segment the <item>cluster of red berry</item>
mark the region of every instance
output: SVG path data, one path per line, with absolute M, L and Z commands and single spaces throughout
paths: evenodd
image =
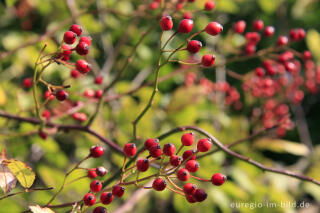
M 188 4 L 186 3 L 193 3 L 197 0 L 178 0 L 177 4 L 175 5 L 175 9 L 176 11 L 180 11 L 184 7 Z M 209 1 L 206 1 L 203 7 L 204 10 L 209 11 L 215 8 L 215 2 L 211 0 L 207 0 Z M 159 8 L 160 6 L 161 0 L 154 0 L 149 4 L 149 8 L 152 10 L 155 10 Z M 187 12 L 184 14 L 184 18 L 186 16 L 188 18 L 193 18 L 191 17 L 187 15 L 192 13 Z

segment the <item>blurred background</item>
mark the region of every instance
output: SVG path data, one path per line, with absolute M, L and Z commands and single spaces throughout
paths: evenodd
M 51 122 L 77 124 L 67 112 L 77 102 L 86 103 L 80 110 L 89 116 L 95 110 L 95 103 L 82 95 L 88 89 L 98 90 L 104 87 L 93 83 L 96 76 L 104 76 L 104 84 L 108 84 L 123 65 L 132 48 L 144 32 L 151 26 L 158 23 L 151 19 L 160 11 L 147 8 L 150 1 L 136 0 L 1 0 L 0 8 L 0 110 L 26 117 L 34 117 L 32 90 L 23 88 L 22 83 L 24 79 L 33 75 L 35 61 L 43 45 L 47 43 L 46 53 L 54 52 L 62 40 L 63 34 L 73 22 L 83 26 L 84 34 L 92 36 L 92 45 L 87 59 L 92 65 L 92 73 L 75 79 L 70 76 L 70 69 L 57 65 L 50 66 L 44 73 L 44 78 L 53 85 L 71 84 L 69 100 L 62 103 L 54 100 L 46 105 L 52 115 Z M 156 137 L 170 129 L 182 125 L 196 125 L 215 135 L 222 143 L 227 144 L 248 136 L 261 127 L 257 122 L 252 122 L 252 110 L 262 106 L 261 102 L 246 96 L 241 89 L 242 82 L 225 74 L 227 69 L 243 75 L 250 72 L 262 62 L 255 58 L 242 62 L 229 64 L 220 70 L 183 67 L 173 63 L 161 68 L 160 77 L 167 77 L 171 73 L 179 72 L 161 83 L 154 104 L 138 125 L 138 134 L 142 140 L 151 137 Z M 142 192 L 133 187 L 128 187 L 123 199 L 117 199 L 107 208 L 109 212 L 126 212 L 120 207 L 124 204 L 130 205 L 129 212 L 177 213 L 246 212 L 320 212 L 320 187 L 289 177 L 265 172 L 244 162 L 235 159 L 221 152 L 199 159 L 201 167 L 197 175 L 204 178 L 210 178 L 213 173 L 220 172 L 228 175 L 228 182 L 220 187 L 205 184 L 197 184 L 207 189 L 208 198 L 205 202 L 191 205 L 182 197 L 167 190 L 160 193 L 152 191 Z M 238 55 L 245 38 L 239 35 L 233 35 L 231 31 L 233 24 L 240 19 L 247 21 L 248 30 L 252 29 L 252 22 L 256 19 L 262 19 L 266 25 L 273 25 L 276 30 L 274 37 L 262 40 L 258 49 L 262 49 L 275 43 L 278 35 L 287 35 L 291 28 L 304 28 L 306 32 L 306 39 L 291 46 L 298 51 L 311 50 L 316 64 L 320 58 L 320 0 L 216 0 L 216 8 L 212 11 L 193 13 L 194 32 L 201 30 L 211 21 L 218 21 L 225 27 L 221 36 L 213 37 L 203 34 L 196 37 L 203 43 L 204 48 L 192 59 L 199 59 L 202 54 L 211 53 L 217 55 L 217 63 L 226 60 L 233 55 Z M 0 118 L 0 149 L 5 148 L 9 157 L 23 161 L 33 168 L 37 176 L 33 187 L 43 187 L 60 186 L 67 170 L 88 154 L 89 147 L 102 142 L 87 134 L 73 131 L 55 133 L 53 129 L 45 141 L 36 134 L 27 134 L 35 130 L 34 125 Z M 290 108 L 292 119 L 297 125 L 280 140 L 274 130 L 237 146 L 232 149 L 270 167 L 288 169 L 320 180 L 320 133 L 318 129 L 320 122 L 320 94 L 306 94 L 300 106 Z M 106 103 L 104 108 L 92 126 L 100 134 L 114 141 L 121 146 L 129 141 L 132 136 L 132 121 L 145 106 L 152 91 L 152 86 L 146 86 L 134 93 Z M 138 49 L 134 59 L 122 78 L 108 94 L 110 96 L 125 92 L 145 82 L 152 82 L 153 78 L 152 72 L 157 62 L 159 41 L 161 30 L 158 26 L 145 39 Z M 206 79 L 213 82 L 225 80 L 240 91 L 241 106 L 226 106 L 218 93 L 214 101 L 201 84 L 186 85 L 186 73 L 194 73 L 198 79 Z M 0 200 L 0 212 L 22 212 L 31 204 L 45 205 L 52 196 L 55 190 L 49 191 L 40 191 L 18 195 L 8 199 Z M 88 191 L 90 179 L 83 179 L 66 187 L 53 204 L 57 204 L 79 200 Z M 110 176 L 121 167 L 123 157 L 106 147 L 106 154 L 103 159 L 91 159 L 84 163 L 83 167 L 92 168 L 102 165 L 110 171 Z M 249 208 L 245 207 L 235 208 L 229 207 L 232 202 L 254 203 L 309 202 L 310 208 Z M 205 0 L 199 0 L 188 6 L 189 11 L 202 10 Z M 169 44 L 169 48 L 175 48 L 188 36 L 180 35 Z M 181 133 L 169 137 L 163 141 L 179 145 Z M 173 16 L 175 29 L 181 19 L 184 12 L 179 12 Z M 136 202 L 127 204 L 133 193 L 141 196 Z M 81 170 L 72 175 L 71 179 L 87 174 Z M 187 52 L 179 52 L 178 58 L 185 59 L 189 57 Z M 54 209 L 55 212 L 70 212 L 69 208 Z M 39 92 L 44 93 L 47 89 L 40 85 Z M 79 57 L 73 54 L 70 61 L 76 61 Z M 306 145 L 312 143 L 312 152 Z M 298 130 L 299 123 L 306 127 Z M 22 188 L 18 186 L 12 192 L 18 191 Z M 170 31 L 163 36 L 168 39 Z M 154 173 L 152 168 L 146 175 Z

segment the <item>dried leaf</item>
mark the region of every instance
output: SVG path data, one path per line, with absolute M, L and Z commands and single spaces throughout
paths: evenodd
M 5 164 L 18 180 L 21 185 L 25 188 L 30 188 L 32 185 L 35 179 L 35 174 L 32 170 L 32 168 L 31 168 L 24 163 L 20 161 L 12 159 L 8 160 L 3 161 L 4 165 Z
M 4 148 L 0 154 L 0 186 L 2 190 L 3 190 L 5 194 L 11 191 L 16 185 L 17 180 L 13 173 L 10 171 L 6 165 L 2 163 L 5 160 L 7 160 L 6 152 Z
M 34 206 L 29 206 L 29 209 L 34 213 L 54 213 L 54 211 L 46 207 L 47 208 L 42 208 L 38 205 Z

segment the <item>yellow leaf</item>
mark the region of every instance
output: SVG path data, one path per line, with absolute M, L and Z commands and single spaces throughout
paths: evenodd
M 29 209 L 34 213 L 54 213 L 54 211 L 48 208 L 42 208 L 38 205 L 34 206 L 29 206 Z
M 14 175 L 18 180 L 21 185 L 25 188 L 30 188 L 32 185 L 35 179 L 35 174 L 29 166 L 28 166 L 24 163 L 20 161 L 12 159 L 8 160 L 5 160 L 4 163 Z
M 11 191 L 16 185 L 17 180 L 13 174 L 3 162 L 3 161 L 7 160 L 6 152 L 4 148 L 0 154 L 0 188 L 4 191 L 5 195 L 6 193 Z
M 307 45 L 309 49 L 312 53 L 315 58 L 319 60 L 320 58 L 320 49 L 318 48 L 320 44 L 320 35 L 317 30 L 312 29 L 307 32 L 306 41 Z
M 6 103 L 6 95 L 1 87 L 0 88 L 0 105 L 5 105 Z

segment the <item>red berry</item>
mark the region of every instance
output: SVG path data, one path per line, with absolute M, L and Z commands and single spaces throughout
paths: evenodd
M 198 187 L 194 184 L 190 183 L 186 183 L 183 188 L 183 190 L 186 195 L 190 195 L 194 194 L 197 188 Z
M 152 186 L 154 190 L 155 189 L 157 191 L 163 191 L 166 187 L 166 181 L 164 179 L 160 178 L 156 178 L 153 182 Z
M 210 54 L 205 54 L 207 55 L 203 55 L 202 58 L 201 62 L 203 66 L 208 67 L 210 67 L 214 65 L 215 61 L 215 56 L 214 56 Z
M 82 94 L 86 97 L 89 98 L 91 98 L 95 96 L 95 94 L 94 90 L 90 89 L 89 89 L 85 90 L 86 91 Z
M 92 146 L 90 149 L 90 156 L 94 158 L 98 158 L 102 156 L 104 153 L 104 148 L 100 146 Z
M 288 38 L 285 36 L 279 36 L 277 41 L 277 45 L 280 46 L 286 45 L 288 42 Z
M 125 191 L 125 188 L 118 185 L 115 185 L 112 190 L 112 194 L 117 197 L 122 197 Z
M 193 17 L 193 16 L 191 12 L 185 12 L 183 15 L 183 19 L 192 19 Z
M 136 153 L 137 149 L 135 144 L 133 143 L 128 143 L 127 145 L 126 143 L 123 149 L 123 153 L 124 151 L 125 156 L 129 157 L 133 157 Z
M 183 154 L 182 158 L 183 156 L 183 161 L 186 161 L 187 159 L 190 160 L 195 160 L 196 157 L 195 152 L 194 150 L 186 150 Z M 191 156 L 193 157 L 190 157 Z
M 176 155 L 172 155 L 170 158 L 170 163 L 171 165 L 176 167 L 177 166 L 181 164 L 182 160 L 182 158 L 181 157 Z
M 104 167 L 100 166 L 96 168 L 96 171 L 97 175 L 101 176 L 102 178 L 107 172 L 107 171 Z
M 274 36 L 273 35 L 275 31 L 274 27 L 272 26 L 267 26 L 264 31 L 264 35 L 268 37 Z
M 211 146 L 212 146 L 212 142 L 209 139 L 205 138 L 204 139 L 200 139 L 197 144 L 197 150 L 201 152 L 208 152 L 206 151 L 210 150 Z
M 263 77 L 265 74 L 265 70 L 261 67 L 259 67 L 255 69 L 255 74 L 260 77 Z
M 88 64 L 88 62 L 82 59 L 81 59 L 77 61 L 75 65 L 77 70 L 81 73 L 84 74 L 88 73 L 90 70 L 90 64 Z
M 90 169 L 89 168 L 87 176 L 92 179 L 96 178 L 98 176 L 96 172 L 96 169 L 94 168 Z
M 191 53 L 193 54 L 199 52 L 202 46 L 202 43 L 199 41 L 195 40 L 191 40 L 191 42 L 190 40 L 187 46 L 187 50 Z
M 242 34 L 245 30 L 246 26 L 246 22 L 243 20 L 239 20 L 239 21 L 235 23 L 234 27 L 234 31 L 237 33 Z
M 71 31 L 77 34 L 77 36 L 80 36 L 82 32 L 82 27 L 80 25 L 74 24 L 68 29 Z
M 56 93 L 56 99 L 60 101 L 64 101 L 66 98 L 67 100 L 68 94 L 66 91 L 62 90 L 58 90 Z
M 179 23 L 178 32 L 183 33 L 190 33 L 193 27 L 193 20 L 189 19 L 184 19 Z
M 45 100 L 50 99 L 48 100 L 53 100 L 54 99 L 54 95 L 49 91 L 47 91 L 49 90 L 45 91 L 44 95 L 43 95 Z
M 163 31 L 167 31 L 172 29 L 173 27 L 173 22 L 171 16 L 165 16 L 167 17 L 163 17 L 160 21 L 160 26 Z
M 196 202 L 195 198 L 191 195 L 186 195 L 186 200 L 190 203 L 195 203 Z
M 95 196 L 91 193 L 87 193 L 84 197 L 83 200 L 85 204 L 85 205 L 90 206 L 94 205 L 96 201 L 96 200 Z
M 201 202 L 205 200 L 207 197 L 207 193 L 202 189 L 196 189 L 196 190 L 193 196 L 197 202 Z
M 165 144 L 163 148 L 163 151 L 164 155 L 169 156 L 175 155 L 174 154 L 176 150 L 176 148 L 174 144 L 168 143 L 169 144 Z
M 305 38 L 306 34 L 305 30 L 301 28 L 298 29 L 299 40 L 301 40 Z
M 96 84 L 100 84 L 99 85 L 103 83 L 103 77 L 101 76 L 97 76 L 95 79 L 94 83 Z
M 113 199 L 113 194 L 110 192 L 104 192 L 100 195 L 100 199 L 101 203 L 107 205 L 111 203 Z
M 149 153 L 153 158 L 157 158 L 161 156 L 162 152 L 161 147 L 158 143 L 158 145 L 156 145 L 150 148 Z
M 251 43 L 247 44 L 245 48 L 245 52 L 247 55 L 251 55 L 255 53 L 256 49 L 256 45 Z
M 99 98 L 101 98 L 103 94 L 103 90 L 98 90 L 95 92 L 95 96 L 94 94 L 95 98 L 101 99 Z
M 87 119 L 87 115 L 83 113 L 79 112 L 76 112 L 72 114 L 72 118 L 75 120 L 82 122 L 86 121 Z
M 194 160 L 189 160 L 185 165 L 185 167 L 188 171 L 192 173 L 197 171 L 198 170 L 200 166 L 198 162 Z
M 264 22 L 261 20 L 255 20 L 253 23 L 253 27 L 254 31 L 261 31 L 264 27 Z
M 88 36 L 83 36 L 79 39 L 79 43 L 83 42 L 87 44 L 89 46 L 91 46 L 92 38 Z
M 150 3 L 149 8 L 152 10 L 154 10 L 158 8 L 159 7 L 159 3 L 155 1 L 154 1 Z
M 306 51 L 303 52 L 303 59 L 306 60 L 312 59 L 312 55 L 311 52 L 306 50 Z
M 146 140 L 144 144 L 145 149 L 150 150 L 150 148 L 156 145 L 158 145 L 159 141 L 158 139 L 156 139 L 150 138 Z
M 64 42 L 68 44 L 72 44 L 76 41 L 77 35 L 77 34 L 71 31 L 68 31 L 64 33 Z
M 206 26 L 205 30 L 206 32 L 207 33 L 213 36 L 217 35 L 223 31 L 223 27 L 220 23 L 216 22 L 211 22 Z
M 227 179 L 228 178 L 224 175 L 220 173 L 217 173 L 213 175 L 211 179 L 212 184 L 218 186 L 222 185 Z
M 88 44 L 84 42 L 81 42 L 77 44 L 76 48 L 76 52 L 80 55 L 87 55 L 89 52 L 89 46 Z
M 106 208 L 102 207 L 103 206 L 100 206 L 96 207 L 93 211 L 93 213 L 107 213 L 107 212 Z
M 50 110 L 44 110 L 42 113 L 42 117 L 47 118 L 45 119 L 49 119 L 51 117 L 51 113 Z
M 245 35 L 246 39 L 248 44 L 252 44 L 256 45 L 260 40 L 260 34 L 256 32 L 247 32 Z
M 63 52 L 61 53 L 59 53 L 58 58 L 61 58 L 61 60 L 66 61 L 68 61 L 72 52 L 72 48 L 69 46 L 64 44 L 63 46 L 62 44 L 62 48 Z
M 22 86 L 23 84 L 23 87 L 27 89 L 32 87 L 33 81 L 32 83 L 32 78 L 25 78 L 23 81 Z
M 214 1 L 210 1 L 210 0 L 206 2 L 204 8 L 205 10 L 209 11 L 213 9 L 214 9 L 215 5 L 215 2 Z
M 182 135 L 181 140 L 182 144 L 185 146 L 191 146 L 194 142 L 194 134 L 192 133 L 184 133 L 186 134 Z
M 187 169 L 182 168 L 178 170 L 177 174 L 177 178 L 181 181 L 187 181 L 190 177 L 190 175 Z
M 38 134 L 43 140 L 46 140 L 47 138 L 47 134 L 45 132 L 41 131 L 39 131 Z
M 99 192 L 102 188 L 102 184 L 99 180 L 95 180 L 91 182 L 90 186 L 90 190 L 93 192 Z
M 149 167 L 150 164 L 148 159 L 139 159 L 136 164 L 138 171 L 143 172 L 147 171 Z
M 71 71 L 71 77 L 76 79 L 77 78 L 80 76 L 80 73 L 76 70 L 75 69 Z
M 182 9 L 183 5 L 182 3 L 178 3 L 176 6 L 176 10 L 179 11 Z

